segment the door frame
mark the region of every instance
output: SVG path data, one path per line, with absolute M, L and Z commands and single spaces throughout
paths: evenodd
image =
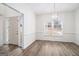
M 19 43 L 21 43 L 17 45 L 20 46 L 23 50 L 24 44 L 24 14 L 14 8 L 10 6 L 5 3 L 0 3 L 3 5 L 8 7 L 9 8 L 10 8 L 18 13 L 22 14 L 21 15 L 22 25 L 22 39 L 18 38 L 20 39 Z M 6 38 L 8 35 L 8 33 L 4 33 L 7 34 Z M 19 31 L 18 32 L 21 30 L 19 29 L 18 28 Z M 19 25 L 18 25 L 19 27 L 21 26 Z M 8 21 L 8 20 L 7 19 L 7 21 Z M 20 23 L 19 22 L 19 24 L 20 24 Z M 8 31 L 8 28 L 7 29 Z M 20 37 L 20 36 L 19 35 L 19 37 Z M 8 44 L 8 43 L 7 42 L 7 44 Z
M 23 44 L 24 40 L 24 15 L 19 16 L 17 17 L 21 19 L 18 19 L 18 40 L 19 38 L 18 47 L 19 45 L 22 49 L 24 46 L 24 42 Z

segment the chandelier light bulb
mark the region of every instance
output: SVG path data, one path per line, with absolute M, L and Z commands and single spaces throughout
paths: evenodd
M 59 17 L 56 15 L 52 15 L 52 19 L 57 19 Z

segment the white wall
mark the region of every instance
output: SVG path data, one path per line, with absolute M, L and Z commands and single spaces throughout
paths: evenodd
M 28 47 L 31 43 L 35 41 L 35 15 L 31 9 L 25 4 L 21 4 L 23 3 L 19 4 L 16 3 L 10 4 L 11 3 L 7 4 L 19 11 L 24 14 L 24 42 L 23 40 L 24 45 L 23 48 L 24 48 Z
M 0 15 L 2 15 L 2 16 L 6 14 L 6 10 L 4 5 L 0 4 Z
M 9 17 L 16 16 L 20 16 L 21 14 L 10 8 L 4 5 L 6 10 L 5 12 L 7 13 L 5 13 L 6 15 L 4 16 Z
M 66 40 L 68 42 L 74 42 L 75 38 L 75 16 L 74 11 L 70 12 L 66 12 L 64 15 L 63 13 L 64 17 L 64 22 L 63 23 L 64 25 L 63 28 L 64 26 L 63 31 L 64 34 L 63 39 Z
M 7 17 L 18 16 L 22 15 L 21 14 L 8 7 L 2 4 L 0 4 L 0 15 Z
M 77 9 L 75 13 L 75 25 L 76 23 L 75 27 L 76 35 L 76 40 L 74 42 L 79 45 L 79 9 Z
M 73 42 L 75 37 L 74 34 L 75 36 L 74 32 L 75 34 L 75 28 L 74 27 L 75 25 L 74 20 L 75 22 L 74 17 L 74 12 L 62 12 L 60 13 L 59 14 L 59 19 L 63 21 L 63 37 L 52 37 L 48 38 L 46 35 L 46 31 L 45 26 L 51 19 L 51 14 L 45 14 L 37 15 L 36 20 L 36 33 L 37 35 L 36 37 L 39 41 L 39 39 L 42 40 L 49 40 L 56 41 L 60 41 Z

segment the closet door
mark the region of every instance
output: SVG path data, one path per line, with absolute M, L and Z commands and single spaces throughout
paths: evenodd
M 9 32 L 8 30 L 9 34 L 9 44 L 13 44 L 18 45 L 18 40 L 19 42 L 18 35 L 18 17 L 10 17 L 9 20 Z
M 1 15 L 0 18 L 0 46 L 4 45 L 3 44 L 3 21 L 4 19 Z

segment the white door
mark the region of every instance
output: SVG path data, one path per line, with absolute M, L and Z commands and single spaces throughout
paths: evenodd
M 10 17 L 9 20 L 9 32 L 8 30 L 9 34 L 9 44 L 13 44 L 18 45 L 18 40 L 19 42 L 18 35 L 18 17 Z
M 1 15 L 0 17 L 0 46 L 3 45 L 3 21 L 4 19 Z

